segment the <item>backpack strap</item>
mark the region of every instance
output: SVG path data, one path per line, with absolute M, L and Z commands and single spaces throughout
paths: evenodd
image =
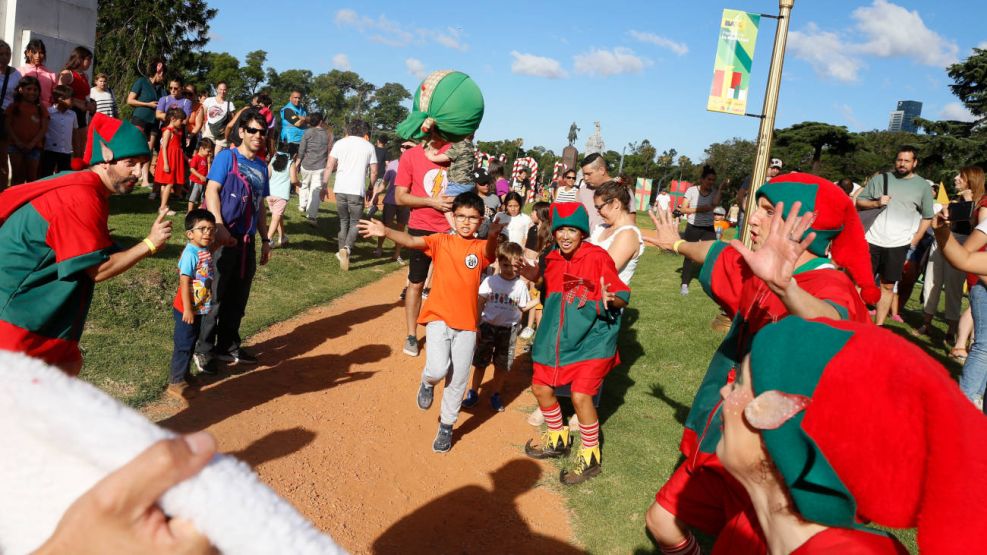
M 886 196 L 888 195 L 888 189 L 889 177 L 888 172 L 884 172 L 882 178 L 883 176 L 883 195 Z

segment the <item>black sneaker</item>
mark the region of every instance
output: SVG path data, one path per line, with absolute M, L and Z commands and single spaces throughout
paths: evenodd
M 242 347 L 228 353 L 215 355 L 216 359 L 221 361 L 228 362 L 235 364 L 245 364 L 250 365 L 258 363 L 258 359 L 253 355 L 244 349 Z
M 211 356 L 207 354 L 195 353 L 193 356 L 194 363 L 199 373 L 212 376 L 217 374 L 215 362 Z
M 421 383 L 417 395 L 417 405 L 422 410 L 428 410 L 431 406 L 433 402 L 434 390 L 434 386 L 431 386 Z
M 444 453 L 450 451 L 452 446 L 452 441 L 453 425 L 441 424 L 440 425 L 432 447 L 433 451 L 437 453 Z
M 462 407 L 470 408 L 476 405 L 479 401 L 479 397 L 477 391 L 470 388 L 462 402 Z

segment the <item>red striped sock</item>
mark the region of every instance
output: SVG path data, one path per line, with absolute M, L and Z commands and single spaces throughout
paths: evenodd
M 585 424 L 580 421 L 580 431 L 582 447 L 584 449 L 588 449 L 597 446 L 599 443 L 599 420 L 591 424 Z
M 660 546 L 661 553 L 665 555 L 703 555 L 697 541 L 693 535 L 689 533 L 688 538 L 678 545 L 670 547 L 664 546 Z
M 562 430 L 564 426 L 560 405 L 556 403 L 551 407 L 541 409 L 545 419 L 546 426 L 551 431 L 557 432 Z

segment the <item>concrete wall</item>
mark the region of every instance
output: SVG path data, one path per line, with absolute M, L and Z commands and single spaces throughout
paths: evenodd
M 54 71 L 61 69 L 72 50 L 78 45 L 94 50 L 98 0 L 0 0 L 0 15 L 2 23 L 2 38 L 12 46 L 12 65 L 18 66 L 24 63 L 24 47 L 31 38 L 40 38 L 45 42 L 47 54 L 47 66 Z

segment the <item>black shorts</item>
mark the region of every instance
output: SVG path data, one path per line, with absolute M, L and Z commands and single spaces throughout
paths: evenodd
M 486 323 L 480 323 L 473 362 L 473 366 L 484 368 L 492 362 L 496 368 L 510 370 L 514 360 L 514 354 L 518 333 L 519 325 L 507 326 L 496 326 Z
M 410 207 L 393 204 L 384 203 L 383 208 L 383 218 L 382 222 L 389 227 L 394 223 L 396 217 L 396 223 L 403 227 L 407 225 L 410 217 Z
M 889 283 L 894 283 L 900 280 L 902 275 L 904 266 L 910 245 L 887 248 L 869 244 L 871 263 L 874 274 L 878 277 L 880 282 Z
M 88 123 L 88 112 L 85 110 L 73 107 L 72 110 L 75 114 L 77 118 L 78 129 L 83 129 L 87 127 Z
M 416 249 L 410 249 L 411 253 L 409 257 L 408 272 L 408 279 L 410 283 L 415 284 L 425 283 L 432 260 L 420 250 Z M 436 232 L 410 228 L 407 231 L 410 236 L 419 237 L 430 235 Z

